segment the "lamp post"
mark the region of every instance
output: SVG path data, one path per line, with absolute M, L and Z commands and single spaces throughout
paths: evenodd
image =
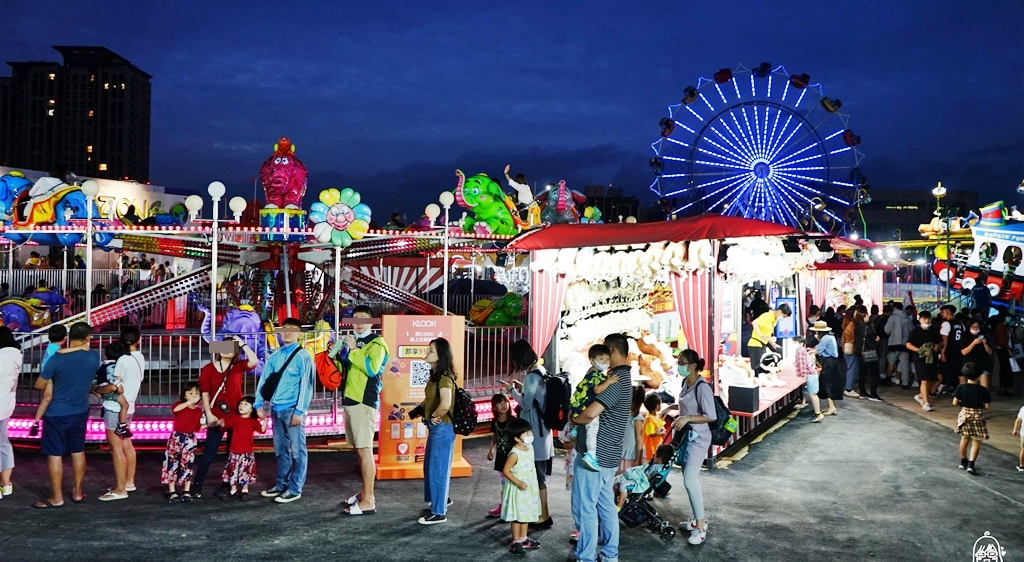
M 821 211 L 825 209 L 825 204 L 823 200 L 819 197 L 814 197 L 808 201 L 809 207 L 809 229 L 814 229 L 816 222 L 814 216 L 814 211 Z
M 95 197 L 98 193 L 99 187 L 97 182 L 93 180 L 88 180 L 82 183 L 81 190 L 86 197 L 87 204 L 86 245 L 85 300 L 86 322 L 91 325 L 92 291 L 92 234 L 91 230 L 92 212 Z
M 211 325 L 210 330 L 210 341 L 214 340 L 216 335 L 217 274 L 218 264 L 218 235 L 219 213 L 219 204 L 226 191 L 224 184 L 218 181 L 210 182 L 207 190 L 213 202 L 213 209 L 211 224 L 211 268 L 210 279 L 211 283 L 210 304 Z M 190 222 L 202 222 L 197 218 L 204 205 L 202 197 L 198 195 L 191 195 L 186 198 L 185 205 L 189 212 Z M 228 222 L 238 222 L 247 205 L 244 197 L 233 197 L 228 204 L 234 215 L 234 221 Z
M 443 314 L 447 316 L 448 306 L 448 292 L 449 262 L 449 246 L 450 242 L 449 227 L 449 217 L 450 209 L 455 200 L 454 194 L 448 191 L 443 191 L 439 197 L 439 201 L 444 209 L 444 217 L 443 260 L 445 269 L 444 278 L 443 297 L 444 301 Z
M 945 246 L 947 255 L 945 260 L 946 264 L 947 277 L 946 281 L 947 297 L 948 301 L 951 297 L 951 288 L 953 273 L 950 268 L 951 259 L 950 234 L 949 224 L 945 224 L 946 238 L 946 242 Z M 941 205 L 941 199 L 946 195 L 947 191 L 940 180 L 932 190 L 932 194 L 936 198 L 937 204 L 935 216 L 939 217 L 941 226 L 945 220 L 942 216 Z

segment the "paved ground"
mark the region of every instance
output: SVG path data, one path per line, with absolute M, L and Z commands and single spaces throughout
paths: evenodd
M 952 431 L 892 405 L 845 400 L 838 415 L 820 424 L 809 424 L 806 410 L 749 448 L 745 456 L 727 468 L 702 474 L 711 531 L 704 546 L 692 547 L 679 538 L 668 544 L 641 528 L 623 532 L 621 560 L 784 561 L 832 560 L 941 561 L 971 560 L 973 542 L 989 530 L 1007 551 L 1006 560 L 1024 559 L 1024 529 L 1019 525 L 1024 508 L 1024 475 L 1014 471 L 1015 456 L 986 447 L 980 459 L 978 477 L 957 470 L 956 438 Z M 454 480 L 449 524 L 425 528 L 414 523 L 423 506 L 421 482 L 384 482 L 379 487 L 379 514 L 355 519 L 341 515 L 339 502 L 355 490 L 354 453 L 335 452 L 312 455 L 309 480 L 302 500 L 285 506 L 256 500 L 247 505 L 206 499 L 192 504 L 165 505 L 158 486 L 159 456 L 144 455 L 138 491 L 128 501 L 102 504 L 95 499 L 48 513 L 27 507 L 44 493 L 43 463 L 36 453 L 20 452 L 15 476 L 16 494 L 0 501 L 0 560 L 254 560 L 513 560 L 507 549 L 509 526 L 483 516 L 498 498 L 497 478 L 484 461 L 486 439 L 467 442 L 467 456 L 479 469 L 472 478 Z M 564 560 L 571 548 L 566 539 L 571 529 L 568 495 L 561 486 L 562 470 L 557 461 L 551 494 L 555 527 L 535 534 L 545 545 L 526 557 L 535 560 Z M 679 472 L 672 473 L 673 495 L 659 505 L 675 523 L 690 515 Z M 101 490 L 110 464 L 104 455 L 91 455 L 87 492 L 93 499 Z M 264 485 L 274 466 L 271 455 L 258 455 Z

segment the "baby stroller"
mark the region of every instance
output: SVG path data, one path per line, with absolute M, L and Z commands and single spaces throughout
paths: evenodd
M 667 477 L 673 465 L 683 463 L 679 453 L 685 450 L 685 436 L 689 433 L 685 430 L 675 432 L 674 440 L 670 444 L 673 449 L 672 461 L 666 465 L 662 469 L 651 474 L 647 474 L 654 461 L 653 459 L 645 465 L 646 486 L 634 487 L 627 497 L 625 504 L 619 513 L 620 521 L 625 524 L 627 528 L 635 528 L 645 524 L 654 532 L 658 533 L 662 539 L 668 541 L 674 539 L 676 531 L 672 524 L 662 518 L 650 502 L 655 496 L 655 490 L 664 484 L 667 489 Z

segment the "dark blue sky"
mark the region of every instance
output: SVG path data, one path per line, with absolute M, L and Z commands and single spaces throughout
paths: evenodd
M 310 193 L 332 185 L 356 187 L 375 208 L 375 218 L 385 220 L 396 199 L 411 217 L 454 182 L 453 168 L 499 176 L 506 162 L 543 184 L 563 178 L 574 189 L 589 183 L 615 183 L 650 204 L 649 146 L 669 103 L 678 103 L 683 88 L 720 68 L 769 61 L 823 83 L 825 95 L 841 98 L 853 129 L 863 137 L 864 170 L 876 188 L 930 188 L 939 179 L 951 189 L 971 189 L 1014 200 L 1013 188 L 1024 175 L 1024 4 L 1014 1 L 967 4 L 951 0 L 828 2 L 517 2 L 486 8 L 479 2 L 234 2 L 179 2 L 4 0 L 0 50 L 5 60 L 60 60 L 49 45 L 104 45 L 153 75 L 151 181 L 196 190 L 217 178 L 241 193 L 280 135 L 290 136 L 310 171 Z

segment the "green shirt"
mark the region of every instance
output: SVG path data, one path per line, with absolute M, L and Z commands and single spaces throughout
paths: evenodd
M 424 420 L 430 420 L 433 416 L 434 412 L 439 408 L 441 400 L 440 393 L 440 389 L 445 388 L 449 389 L 451 402 L 449 410 L 442 418 L 444 423 L 448 424 L 452 423 L 451 410 L 454 404 L 455 390 L 455 384 L 452 376 L 446 375 L 442 375 L 438 382 L 428 382 L 425 389 L 424 414 Z

